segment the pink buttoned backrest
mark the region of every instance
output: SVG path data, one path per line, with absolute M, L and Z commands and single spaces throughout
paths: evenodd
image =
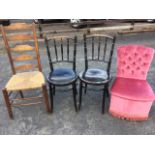
M 117 77 L 132 78 L 136 79 L 140 79 L 145 80 L 147 76 L 147 73 L 149 69 L 151 63 L 154 55 L 154 49 L 152 48 L 147 47 L 139 45 L 126 45 L 124 46 L 120 46 L 117 51 Z

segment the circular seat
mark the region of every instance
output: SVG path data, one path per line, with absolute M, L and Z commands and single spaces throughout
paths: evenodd
M 95 68 L 91 69 L 88 69 L 85 71 L 80 72 L 79 75 L 80 80 L 82 80 L 84 82 L 92 84 L 103 84 L 108 82 L 109 81 L 108 77 L 107 72 L 101 69 Z
M 50 84 L 59 85 L 64 85 L 69 84 L 73 82 L 77 79 L 77 76 L 75 72 L 74 71 L 74 70 L 66 68 L 57 68 L 59 69 L 55 69 L 51 72 L 49 74 L 47 78 L 48 82 L 52 83 Z

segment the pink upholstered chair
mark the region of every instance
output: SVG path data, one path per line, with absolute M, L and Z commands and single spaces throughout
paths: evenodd
M 148 71 L 154 55 L 154 49 L 139 45 L 124 45 L 126 46 L 121 46 L 118 48 L 117 55 L 117 76 L 112 86 L 110 91 L 111 95 L 110 107 L 109 111 L 112 115 L 123 119 L 134 120 L 146 120 L 148 117 L 149 112 L 153 102 L 155 98 L 154 93 L 151 87 L 147 81 L 146 79 Z

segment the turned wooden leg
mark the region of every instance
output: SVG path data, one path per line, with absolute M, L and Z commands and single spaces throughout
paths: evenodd
M 50 109 L 49 103 L 48 94 L 46 85 L 43 85 L 42 87 L 43 95 L 45 103 L 46 109 L 47 112 L 51 112 L 51 107 Z
M 4 89 L 2 90 L 5 102 L 8 112 L 10 119 L 13 119 L 13 114 L 11 104 L 10 102 L 8 93 L 6 89 Z
M 80 81 L 79 90 L 79 109 L 78 107 L 79 111 L 81 109 L 82 99 L 82 81 Z
M 76 84 L 75 81 L 72 85 L 73 89 L 72 87 L 73 93 L 73 97 L 75 110 L 77 113 L 78 110 L 76 98 Z
M 49 82 L 49 91 L 50 97 L 51 109 L 52 114 L 53 112 L 53 87 Z

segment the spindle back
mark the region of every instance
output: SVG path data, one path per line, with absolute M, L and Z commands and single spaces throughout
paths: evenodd
M 107 64 L 106 70 L 109 76 L 109 74 L 111 65 L 112 57 L 114 49 L 115 41 L 116 38 L 111 36 L 99 34 L 95 34 L 89 35 L 84 34 L 83 38 L 84 40 L 84 49 L 85 67 L 85 72 L 89 67 L 89 62 L 95 61 L 98 62 L 102 62 Z
M 73 69 L 75 72 L 76 68 L 76 55 L 77 41 L 77 37 L 75 36 L 74 38 L 67 36 L 57 36 L 53 37 L 49 37 L 51 38 L 45 37 L 45 41 L 47 52 L 50 68 L 52 71 L 54 68 L 54 64 L 63 63 L 68 63 L 72 64 Z

